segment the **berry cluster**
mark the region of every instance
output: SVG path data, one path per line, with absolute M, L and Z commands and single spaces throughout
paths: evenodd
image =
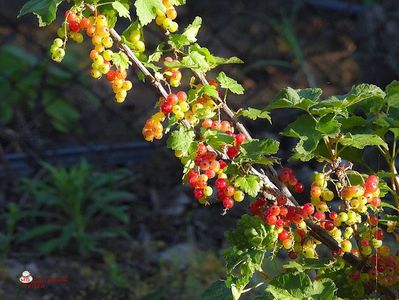
M 208 186 L 208 180 L 216 178 L 214 182 L 214 186 L 217 192 L 217 196 L 218 198 L 226 209 L 232 208 L 234 204 L 234 200 L 238 202 L 243 201 L 245 195 L 242 191 L 236 188 L 230 183 L 224 170 L 227 164 L 223 159 L 217 160 L 217 153 L 209 150 L 207 148 L 203 143 L 199 143 L 194 161 L 196 167 L 188 172 L 188 181 L 190 186 L 194 188 L 194 197 L 200 201 L 200 203 L 206 203 L 207 198 L 213 194 L 213 190 L 211 186 Z
M 287 205 L 287 197 L 284 195 L 278 195 L 273 203 L 269 203 L 263 198 L 259 198 L 250 204 L 250 211 L 264 220 L 268 224 L 275 227 L 278 234 L 278 237 L 282 244 L 283 248 L 289 250 L 289 256 L 294 259 L 301 253 L 308 258 L 316 257 L 315 248 L 316 241 L 306 234 L 307 230 L 305 220 L 312 216 L 317 219 L 318 218 L 323 218 L 319 212 L 315 212 L 315 208 L 311 203 L 307 203 L 302 207 L 296 207 Z M 294 234 L 292 225 L 296 230 Z
M 140 58 L 142 57 L 143 53 L 145 50 L 146 49 L 144 41 L 142 39 L 142 35 L 140 30 L 138 29 L 136 29 L 131 31 L 128 37 L 129 42 L 131 43 L 131 47 L 135 55 Z
M 295 192 L 300 193 L 302 193 L 304 190 L 304 185 L 300 182 L 298 180 L 295 175 L 293 170 L 292 169 L 288 167 L 285 167 L 281 169 L 279 175 L 279 179 L 286 185 L 290 187 L 293 187 Z
M 166 68 L 166 69 L 163 74 L 164 74 L 165 78 L 169 81 L 169 84 L 173 87 L 178 87 L 181 83 L 182 75 L 178 68 Z M 177 60 L 175 60 L 171 57 L 167 57 L 163 60 L 166 62 L 177 62 Z
M 177 31 L 178 29 L 178 23 L 174 22 L 175 18 L 176 20 L 177 14 L 176 10 L 173 5 L 171 5 L 169 0 L 164 0 L 162 1 L 166 9 L 166 10 L 165 14 L 162 10 L 158 9 L 156 12 L 157 15 L 156 20 L 156 24 L 165 30 L 170 32 L 173 33 Z
M 65 55 L 65 50 L 61 47 L 65 44 L 64 43 L 60 38 L 56 38 L 51 46 L 50 51 L 52 59 L 57 62 L 61 62 Z
M 50 50 L 53 60 L 60 62 L 65 55 L 65 50 L 66 42 L 68 37 L 79 43 L 83 42 L 83 36 L 81 31 L 85 31 L 91 39 L 94 49 L 92 49 L 89 56 L 92 61 L 91 77 L 98 79 L 105 75 L 107 80 L 112 84 L 112 88 L 115 94 L 116 101 L 120 103 L 125 100 L 127 93 L 132 87 L 132 81 L 126 80 L 127 72 L 123 69 L 112 69 L 112 61 L 114 53 L 111 49 L 113 46 L 113 40 L 110 35 L 110 30 L 106 16 L 101 14 L 87 18 L 82 15 L 82 12 L 74 12 L 70 10 L 66 12 L 64 24 L 60 27 L 57 33 L 59 37 L 53 43 Z M 134 41 L 133 45 L 138 53 L 145 50 L 144 43 L 140 40 L 141 36 L 140 31 L 134 30 L 130 35 L 130 39 Z
M 185 92 L 181 91 L 175 94 L 173 93 L 169 94 L 167 98 L 161 97 L 159 103 L 160 111 L 152 116 L 146 123 L 143 129 L 143 134 L 146 141 L 152 141 L 155 139 L 162 139 L 163 135 L 163 127 L 162 123 L 166 118 L 166 116 L 170 117 L 172 113 L 178 120 L 183 119 L 190 108 L 189 104 L 187 102 L 187 96 Z

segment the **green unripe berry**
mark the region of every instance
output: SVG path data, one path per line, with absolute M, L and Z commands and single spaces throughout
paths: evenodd
M 325 183 L 325 177 L 323 173 L 321 173 L 315 172 L 314 175 L 314 181 L 318 186 L 323 187 Z
M 145 46 L 144 42 L 143 42 L 139 40 L 139 42 L 138 40 L 135 44 L 134 42 L 134 47 L 136 48 L 139 53 L 140 51 L 140 53 L 145 51 Z

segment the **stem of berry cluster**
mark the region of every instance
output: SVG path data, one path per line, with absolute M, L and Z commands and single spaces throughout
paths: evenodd
M 266 166 L 265 175 L 252 167 L 250 171 L 253 174 L 261 178 L 266 189 L 271 190 L 276 194 L 282 194 L 286 195 L 291 205 L 296 206 L 300 206 L 285 184 L 280 181 L 276 171 L 273 166 Z M 121 36 L 112 28 L 110 30 L 110 34 L 114 41 L 117 43 L 120 50 L 124 52 L 132 63 L 140 70 L 162 96 L 167 98 L 169 94 L 165 89 L 159 80 L 158 81 L 136 56 L 133 52 L 122 40 Z M 340 250 L 338 243 L 322 228 L 311 220 L 307 220 L 306 223 L 313 237 L 320 241 L 331 250 L 334 251 Z M 220 97 L 216 97 L 215 99 L 219 103 L 221 110 L 225 113 L 235 126 L 240 133 L 244 134 L 247 140 L 252 140 L 253 138 L 243 124 L 240 123 L 236 115 Z M 351 253 L 346 253 L 342 256 L 344 260 L 357 268 L 363 267 L 363 262 Z M 395 299 L 395 295 L 389 290 L 378 285 L 378 289 L 382 291 L 386 295 L 387 299 Z M 203 85 L 209 84 L 204 74 L 195 70 L 193 71 Z M 96 12 L 96 7 L 87 3 L 86 5 L 92 12 Z

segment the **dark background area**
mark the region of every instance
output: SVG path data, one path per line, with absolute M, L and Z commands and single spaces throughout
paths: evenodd
M 152 115 L 157 97 L 153 90 L 136 79 L 134 69 L 129 75 L 135 85 L 123 104 L 114 103 L 112 90 L 104 80 L 95 80 L 90 77 L 90 42 L 87 37 L 83 45 L 70 44 L 63 64 L 52 63 L 48 51 L 67 5 L 61 5 L 59 19 L 47 28 L 39 28 L 33 15 L 15 19 L 24 1 L 2 1 L 0 5 L 0 225 L 2 257 L 0 264 L 0 299 L 196 299 L 211 282 L 223 276 L 222 250 L 225 246 L 223 234 L 247 208 L 248 200 L 221 217 L 222 205 L 203 207 L 197 204 L 189 188 L 181 186 L 181 165 L 161 141 L 150 145 L 144 141 L 140 132 L 146 120 Z M 323 87 L 324 97 L 346 93 L 355 83 L 366 82 L 384 86 L 399 76 L 399 6 L 396 0 L 333 1 L 321 0 L 295 1 L 188 1 L 187 5 L 178 8 L 178 22 L 183 29 L 197 14 L 203 18 L 203 25 L 197 41 L 217 56 L 237 56 L 245 61 L 244 65 L 227 66 L 223 69 L 241 82 L 246 89 L 245 96 L 229 98 L 229 102 L 234 109 L 247 106 L 263 108 L 280 88 L 288 86 L 299 88 L 314 86 Z M 56 232 L 25 234 L 39 225 L 52 224 L 54 216 L 63 215 L 67 209 L 58 203 L 77 191 L 72 182 L 85 170 L 82 158 L 87 160 L 92 167 L 92 173 L 101 174 L 108 178 L 104 184 L 105 191 L 127 191 L 113 207 L 122 206 L 124 213 L 98 213 L 87 219 L 89 235 L 110 225 L 121 229 L 123 237 L 112 237 L 97 241 L 93 249 L 83 251 L 78 246 L 76 232 L 66 244 L 49 252 L 43 251 L 42 243 L 57 237 Z M 262 121 L 244 123 L 255 136 L 270 136 L 279 139 L 278 133 L 294 116 L 277 113 L 273 117 L 273 127 Z M 43 289 L 25 290 L 18 287 L 18 279 L 24 269 L 39 277 L 69 277 L 69 283 L 49 285 Z M 144 31 L 149 54 L 162 39 L 162 33 L 152 24 Z M 77 173 L 68 173 L 51 180 L 51 171 L 43 167 L 43 160 L 55 166 L 79 166 Z M 305 181 L 314 166 L 295 166 L 299 171 L 298 176 Z M 286 159 L 292 147 L 292 141 L 282 140 L 281 158 Z M 86 203 L 98 201 L 102 196 L 83 192 Z M 36 210 L 50 214 L 33 217 L 23 212 Z M 122 19 L 116 27 L 121 32 L 128 24 Z M 96 189 L 89 183 L 84 183 L 81 191 Z M 55 193 L 58 202 L 44 203 Z

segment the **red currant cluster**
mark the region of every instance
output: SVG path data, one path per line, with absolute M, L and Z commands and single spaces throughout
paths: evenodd
M 163 73 L 165 77 L 169 82 L 172 87 L 177 87 L 180 85 L 182 77 L 182 75 L 178 68 L 167 68 L 164 73 Z M 166 57 L 164 61 L 167 62 L 179 62 L 170 57 Z
M 65 14 L 65 21 L 62 26 L 58 29 L 57 34 L 60 38 L 56 38 L 51 46 L 50 51 L 53 60 L 57 62 L 61 62 L 65 55 L 65 49 L 67 38 L 68 37 L 78 43 L 83 43 L 83 35 L 79 31 L 85 26 L 88 21 L 88 19 L 76 14 L 73 12 L 68 10 Z
M 304 185 L 300 182 L 297 179 L 292 169 L 288 167 L 285 167 L 281 169 L 279 175 L 279 179 L 286 185 L 290 187 L 293 187 L 295 192 L 300 193 L 302 193 L 304 190 Z
M 166 12 L 165 13 L 158 9 L 156 12 L 157 15 L 156 20 L 156 24 L 161 27 L 165 30 L 170 32 L 173 33 L 177 31 L 178 29 L 178 25 L 179 24 L 172 20 L 176 20 L 177 14 L 176 9 L 171 5 L 169 0 L 163 0 L 162 2 L 166 8 Z
M 82 11 L 75 11 L 70 10 L 65 13 L 65 21 L 57 33 L 60 38 L 56 38 L 50 50 L 54 61 L 60 62 L 65 54 L 65 47 L 68 36 L 80 44 L 84 39 L 81 31 L 85 31 L 87 35 L 91 38 L 94 48 L 89 55 L 92 62 L 92 68 L 91 73 L 92 77 L 97 79 L 106 74 L 106 79 L 112 83 L 112 88 L 115 94 L 116 101 L 120 103 L 125 100 L 127 93 L 132 87 L 132 82 L 126 79 L 127 74 L 125 69 L 112 69 L 112 61 L 114 53 L 111 49 L 113 45 L 113 40 L 110 35 L 110 31 L 106 16 L 101 14 L 87 18 L 83 16 Z M 135 42 L 134 44 L 138 49 L 133 49 L 139 51 L 144 51 L 139 31 L 133 31 L 131 35 Z
M 161 97 L 159 103 L 160 111 L 152 116 L 146 123 L 143 129 L 143 135 L 146 141 L 152 141 L 155 139 L 162 139 L 163 135 L 163 127 L 162 123 L 166 118 L 166 116 L 170 116 L 172 113 L 176 118 L 178 120 L 185 118 L 185 113 L 189 111 L 190 107 L 187 101 L 187 94 L 183 91 L 179 91 L 177 94 L 171 93 L 167 98 Z M 176 156 L 180 157 L 181 153 L 177 152 Z
M 374 282 L 376 281 L 383 286 L 389 287 L 397 285 L 399 282 L 399 257 L 392 255 L 389 247 L 383 245 L 378 249 L 376 253 L 370 256 L 367 260 L 370 266 L 367 272 L 361 272 L 357 270 L 352 271 L 349 275 L 350 278 L 355 281 L 370 281 Z
M 314 207 L 311 203 L 307 203 L 302 207 L 296 207 L 287 205 L 287 197 L 284 195 L 278 195 L 274 203 L 271 205 L 263 198 L 259 198 L 250 204 L 250 211 L 264 220 L 268 224 L 275 227 L 278 233 L 279 240 L 281 241 L 283 247 L 289 251 L 289 256 L 296 259 L 298 251 L 306 257 L 315 257 L 314 245 L 315 241 L 311 238 L 307 236 L 307 232 L 305 220 L 313 215 L 316 218 L 323 218 L 317 211 L 316 213 Z M 292 233 L 292 225 L 296 226 L 296 232 Z
M 234 204 L 234 200 L 240 203 L 244 198 L 244 194 L 241 190 L 237 189 L 228 181 L 227 176 L 223 171 L 228 164 L 223 159 L 217 160 L 217 153 L 213 151 L 208 150 L 206 146 L 201 142 L 198 147 L 194 161 L 196 166 L 196 168 L 189 171 L 188 178 L 189 185 L 194 188 L 194 196 L 202 203 L 206 203 L 207 198 L 213 194 L 213 190 L 211 186 L 208 186 L 208 179 L 218 178 L 214 181 L 214 185 L 217 191 L 217 196 L 218 198 L 226 209 L 232 208 Z

